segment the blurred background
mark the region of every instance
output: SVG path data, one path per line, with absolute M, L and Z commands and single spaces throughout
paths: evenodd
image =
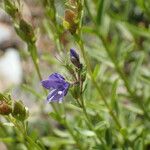
M 143 97 L 143 104 L 148 114 L 150 111 L 150 1 L 138 0 L 92 0 L 85 0 L 83 23 L 83 35 L 86 52 L 90 59 L 95 77 L 101 88 L 103 88 L 109 100 L 112 95 L 112 87 L 117 79 L 119 82 L 117 92 L 117 96 L 119 100 L 117 110 L 123 125 L 127 127 L 132 123 L 132 125 L 128 132 L 131 140 L 136 141 L 140 136 L 143 137 L 146 150 L 150 150 L 150 122 L 143 117 L 143 113 L 135 103 L 132 104 L 129 99 L 131 98 L 128 90 L 125 86 L 123 81 L 116 70 L 114 64 L 105 49 L 95 32 L 101 32 L 107 39 L 107 44 L 118 64 L 122 69 L 128 81 L 131 88 L 135 91 L 137 95 Z M 3 10 L 3 1 L 1 1 L 0 18 L 0 93 L 11 93 L 13 99 L 22 100 L 29 109 L 30 113 L 29 121 L 30 123 L 30 134 L 32 138 L 43 137 L 43 142 L 47 149 L 60 149 L 64 150 L 69 149 L 74 149 L 72 141 L 60 141 L 59 137 L 68 137 L 67 132 L 62 125 L 52 119 L 47 115 L 52 109 L 45 101 L 46 97 L 42 89 L 31 58 L 28 51 L 26 43 L 19 38 L 15 31 L 12 18 Z M 31 24 L 34 30 L 36 37 L 36 43 L 39 59 L 39 64 L 43 79 L 53 72 L 59 72 L 64 73 L 67 79 L 67 73 L 61 66 L 60 62 L 56 58 L 58 54 L 60 55 L 67 56 L 70 48 L 75 47 L 79 53 L 79 48 L 74 41 L 70 33 L 63 28 L 63 21 L 67 0 L 55 0 L 55 4 L 57 29 L 54 28 L 55 24 L 50 20 L 50 16 L 46 15 L 49 7 L 50 11 L 52 6 L 46 6 L 46 0 L 20 0 L 21 12 L 24 20 Z M 89 80 L 86 91 L 87 106 L 92 117 L 100 118 L 101 121 L 108 120 L 110 119 L 101 102 L 99 109 L 95 104 L 98 99 L 97 92 L 92 89 L 92 84 Z M 0 131 L 0 146 L 0 150 L 26 150 L 25 146 L 20 143 L 19 136 L 10 127 L 6 132 Z M 66 110 L 72 124 L 81 122 L 82 119 L 79 119 L 80 110 L 72 106 L 71 96 L 69 94 L 65 100 Z M 104 3 L 103 8 L 99 7 L 99 3 Z M 18 138 L 14 139 L 8 137 L 11 135 Z M 117 150 L 116 142 L 112 147 Z M 90 137 L 86 143 L 90 144 Z M 98 122 L 98 119 L 93 120 L 93 122 Z M 6 137 L 3 142 L 2 137 Z M 90 145 L 88 149 L 92 149 Z M 73 114 L 74 119 L 71 118 Z M 137 123 L 133 121 L 136 119 Z M 73 111 L 70 109 L 76 109 Z

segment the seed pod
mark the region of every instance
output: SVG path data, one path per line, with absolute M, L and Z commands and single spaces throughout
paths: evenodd
M 5 101 L 1 100 L 0 103 L 0 114 L 3 115 L 9 115 L 12 111 L 12 110 L 11 106 L 6 103 Z
M 15 101 L 13 104 L 12 112 L 12 116 L 18 120 L 23 121 L 26 119 L 27 119 L 29 113 L 27 108 L 25 107 L 21 101 Z

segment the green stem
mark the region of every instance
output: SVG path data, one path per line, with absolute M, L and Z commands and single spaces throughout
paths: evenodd
M 92 72 L 91 65 L 87 56 L 85 52 L 84 45 L 82 39 L 82 28 L 81 30 L 82 26 L 83 10 L 83 8 L 84 0 L 82 2 L 82 10 L 80 15 L 80 19 L 79 30 L 78 35 L 76 35 L 76 40 L 79 46 L 85 62 L 87 67 L 88 72 L 94 85 L 98 92 L 100 97 L 101 97 L 104 102 L 105 105 L 109 111 L 109 113 L 112 117 L 119 129 L 121 128 L 121 125 L 119 121 L 112 110 L 109 106 L 105 97 L 104 93 L 99 87 L 93 76 Z
M 118 74 L 123 81 L 126 88 L 128 92 L 131 96 L 132 100 L 143 110 L 144 114 L 148 120 L 150 120 L 150 116 L 148 114 L 146 109 L 145 111 L 145 106 L 144 108 L 143 103 L 140 97 L 137 96 L 135 92 L 131 89 L 127 79 L 122 71 L 119 66 L 118 63 L 114 57 L 112 56 L 110 51 L 107 45 L 106 40 L 99 34 L 101 33 L 97 33 L 98 35 L 98 36 L 102 42 L 106 52 L 107 52 L 108 55 L 115 67 L 115 69 Z
M 41 75 L 38 63 L 37 56 L 37 50 L 35 44 L 36 43 L 31 42 L 33 43 L 28 42 L 30 43 L 27 43 L 28 47 L 28 52 L 29 50 L 30 54 L 31 57 L 35 68 L 38 76 L 40 81 L 41 79 L 42 81 L 42 75 Z
M 65 116 L 63 119 L 59 113 L 57 114 L 59 118 L 61 121 L 60 121 L 68 131 L 69 132 L 71 136 L 74 140 L 75 141 L 77 146 L 80 150 L 84 150 L 78 138 L 74 133 L 74 131 L 69 125 L 66 118 L 66 114 L 64 111 Z M 64 110 L 65 110 L 65 109 L 64 108 Z
M 150 120 L 150 116 L 148 114 L 146 109 L 145 111 L 145 107 L 144 107 L 142 102 L 136 94 L 131 88 L 129 85 L 128 81 L 124 74 L 120 68 L 117 61 L 116 60 L 111 54 L 111 53 L 107 45 L 106 41 L 101 34 L 98 28 L 99 28 L 96 24 L 93 16 L 90 11 L 87 3 L 86 0 L 85 1 L 85 5 L 88 13 L 95 24 L 95 28 L 96 28 L 94 33 L 96 33 L 96 34 L 102 42 L 104 47 L 105 47 L 105 51 L 106 51 L 108 55 L 115 67 L 115 69 L 123 81 L 126 88 L 128 92 L 131 96 L 135 103 L 137 103 L 142 110 L 143 110 L 144 114 L 148 120 Z
M 41 150 L 43 149 L 39 147 L 32 139 L 33 138 L 31 138 L 27 135 L 25 135 L 25 138 L 31 146 L 32 148 L 34 146 L 37 150 Z
M 38 63 L 37 58 L 34 58 L 34 54 L 38 52 L 37 51 L 36 47 L 34 43 L 31 45 L 30 43 L 26 43 L 28 44 L 28 48 L 31 53 L 30 54 L 34 65 L 39 79 L 41 81 L 42 80 L 42 76 L 40 71 Z M 52 107 L 55 112 L 58 113 L 58 112 L 54 104 L 51 104 Z M 44 88 L 43 86 L 43 89 L 45 93 L 46 96 L 47 94 L 47 92 Z M 43 108 L 43 104 L 41 107 Z M 41 110 L 43 110 L 42 108 Z
M 106 146 L 100 135 L 96 132 L 93 126 L 93 124 L 92 124 L 87 112 L 85 105 L 85 103 L 82 95 L 81 94 L 80 100 L 82 104 L 82 109 L 85 116 L 86 117 L 89 128 L 93 131 L 101 143 L 105 146 Z
M 112 110 L 109 106 L 106 99 L 104 94 L 103 91 L 102 91 L 93 77 L 91 66 L 91 65 L 88 59 L 86 54 L 85 53 L 83 42 L 81 39 L 81 38 L 79 38 L 80 40 L 76 42 L 79 44 L 81 52 L 83 56 L 85 63 L 86 63 L 88 72 L 94 85 L 98 92 L 104 102 L 105 105 L 109 111 L 109 112 L 116 124 L 119 128 L 120 130 L 121 126 L 121 125 L 117 118 Z M 81 35 L 79 36 L 81 37 Z
M 31 147 L 35 146 L 33 147 L 36 148 L 38 150 L 42 150 L 40 146 L 39 145 L 34 142 L 36 141 L 33 141 L 33 139 L 29 137 L 26 131 L 26 129 L 24 125 L 20 126 L 20 124 L 12 119 L 11 117 L 6 118 L 15 125 L 14 126 L 18 129 L 19 133 L 20 131 L 21 133 L 30 145 Z
M 75 141 L 76 141 L 77 146 L 80 150 L 84 150 L 84 149 L 81 144 L 78 138 L 78 136 L 77 138 L 75 134 L 74 136 L 74 131 L 72 130 L 73 129 L 69 127 L 71 126 L 69 126 L 67 121 L 65 117 L 65 119 L 64 124 L 68 130 L 70 134 L 74 140 Z

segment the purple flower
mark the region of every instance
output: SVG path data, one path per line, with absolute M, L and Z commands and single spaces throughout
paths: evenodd
M 81 62 L 80 64 L 79 56 L 74 49 L 70 49 L 70 59 L 73 64 L 78 68 L 81 68 L 82 66 Z
M 70 49 L 70 58 L 73 58 L 79 61 L 79 56 L 74 49 Z
M 51 91 L 50 92 L 47 97 L 47 101 L 49 102 L 53 101 L 57 101 L 61 103 L 65 95 L 67 94 L 69 87 L 70 84 L 69 83 L 65 81 L 64 77 L 57 73 L 54 73 L 47 78 L 49 79 L 43 80 L 41 82 L 42 86 L 47 89 Z

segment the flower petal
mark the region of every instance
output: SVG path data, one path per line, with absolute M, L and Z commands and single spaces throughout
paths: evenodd
M 70 84 L 67 82 L 66 83 L 64 86 L 64 96 L 67 94 Z
M 56 89 L 62 87 L 63 87 L 63 86 L 66 82 L 64 80 L 54 79 L 50 79 L 46 80 L 42 80 L 41 83 L 44 88 L 49 89 Z
M 64 95 L 64 91 L 62 91 L 58 89 L 55 89 L 51 91 L 48 96 L 47 99 L 48 102 L 57 101 L 61 102 L 63 99 Z
M 52 83 L 48 80 L 42 80 L 41 83 L 44 88 L 48 89 L 52 88 Z
M 62 102 L 62 101 L 64 97 L 67 93 L 68 89 L 70 85 L 69 83 L 65 81 L 64 77 L 57 73 L 52 73 L 54 74 L 50 75 L 48 79 L 46 80 L 41 81 L 42 86 L 46 88 L 47 89 L 51 90 L 51 91 L 48 96 L 47 99 L 48 102 L 55 101 Z
M 79 60 L 79 56 L 74 49 L 70 49 L 70 56 L 71 58 L 74 57 L 78 62 Z
M 53 80 L 64 80 L 65 81 L 64 77 L 61 75 L 57 73 L 54 73 L 48 77 L 50 78 L 48 79 Z

